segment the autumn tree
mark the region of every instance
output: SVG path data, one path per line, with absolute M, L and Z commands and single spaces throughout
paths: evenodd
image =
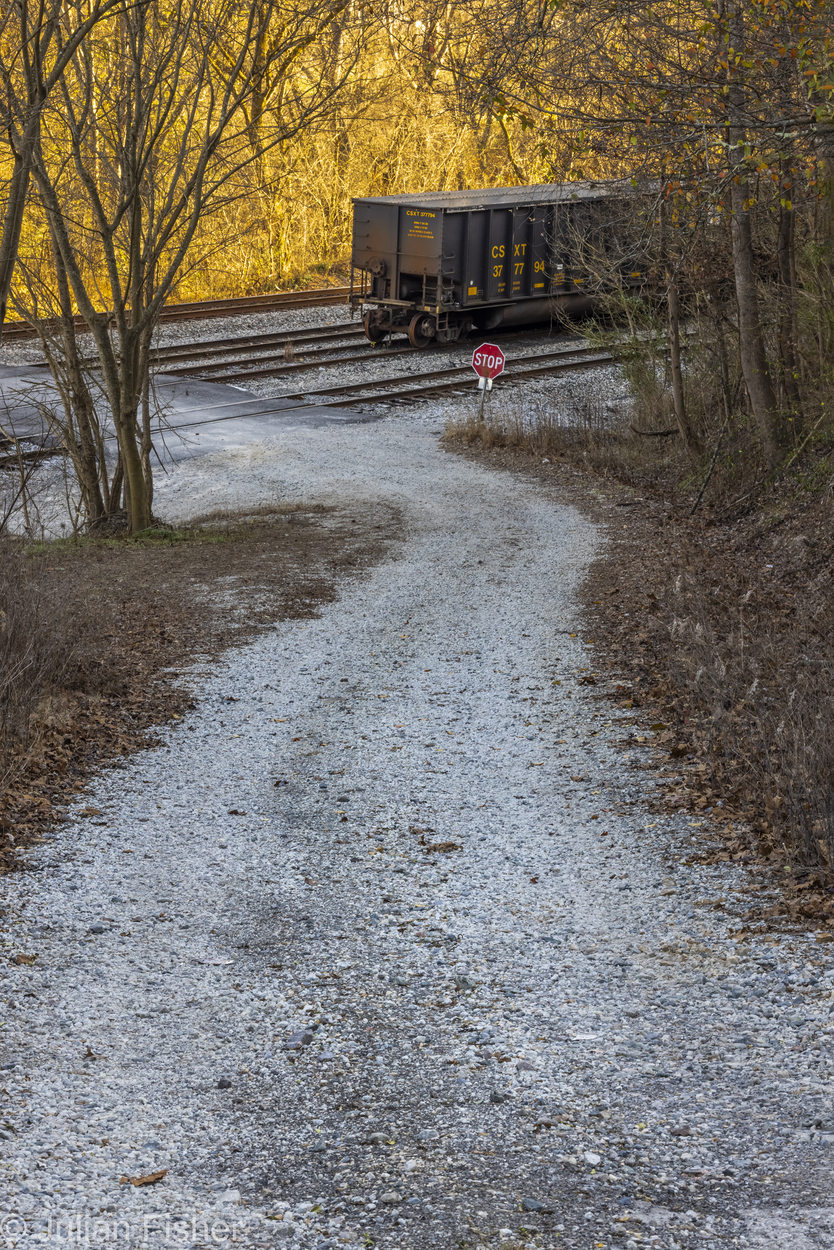
M 629 176 L 663 189 L 652 247 L 658 260 L 657 280 L 668 295 L 671 327 L 679 291 L 692 296 L 695 287 L 726 304 L 749 402 L 764 456 L 771 468 L 779 464 L 808 410 L 808 389 L 824 368 L 822 351 L 811 368 L 797 346 L 797 278 L 805 235 L 805 258 L 814 252 L 815 277 L 801 292 L 806 303 L 818 297 L 830 307 L 832 155 L 834 81 L 829 5 L 823 0 L 570 0 L 512 0 L 477 16 L 491 38 L 472 41 L 478 51 L 457 68 L 457 90 L 462 82 L 474 101 L 487 97 L 516 132 L 533 128 L 552 181 Z M 678 380 L 674 405 L 684 430 L 683 383 Z M 719 273 L 726 235 L 729 244 L 730 272 Z M 820 318 L 820 338 L 827 340 L 826 317 Z
M 33 157 L 36 149 L 46 108 L 74 57 L 100 21 L 122 10 L 125 0 L 95 0 L 82 8 L 68 8 L 63 0 L 38 0 L 33 5 L 21 0 L 0 0 L 0 129 L 10 167 L 5 189 L 5 206 L 0 237 L 0 334 L 5 319 L 27 204 Z

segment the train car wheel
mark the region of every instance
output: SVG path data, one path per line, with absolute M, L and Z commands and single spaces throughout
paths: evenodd
M 382 342 L 386 334 L 386 329 L 382 326 L 376 323 L 372 323 L 368 315 L 363 320 L 364 329 L 367 339 L 374 344 Z
M 425 332 L 428 328 L 429 332 L 433 327 L 430 319 L 423 314 L 418 314 L 411 321 L 408 328 L 408 338 L 413 347 L 420 349 L 427 347 L 431 341 L 433 334 Z

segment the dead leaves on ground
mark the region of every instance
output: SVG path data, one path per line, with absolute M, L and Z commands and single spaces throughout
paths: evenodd
M 167 1168 L 144 1176 L 136 1177 L 122 1176 L 120 1179 L 120 1185 L 127 1184 L 137 1187 L 155 1184 L 162 1180 L 167 1174 Z
M 418 843 L 425 854 L 441 853 L 443 854 L 463 850 L 463 845 L 450 840 L 431 843 L 427 840 L 426 834 L 435 833 L 434 828 L 409 825 L 409 832 L 418 837 Z
M 834 928 L 834 877 L 821 844 L 819 870 L 803 872 L 783 842 L 779 797 L 770 800 L 749 783 L 744 752 L 718 754 L 723 742 L 715 726 L 732 711 L 727 703 L 716 708 L 702 704 L 688 674 L 681 638 L 670 647 L 669 631 L 672 620 L 698 608 L 717 637 L 724 639 L 738 624 L 739 587 L 750 586 L 744 598 L 750 636 L 769 631 L 786 640 L 785 656 L 794 654 L 790 638 L 801 597 L 803 571 L 787 564 L 777 579 L 773 555 L 763 556 L 762 542 L 768 537 L 755 522 L 708 532 L 667 517 L 660 519 L 643 513 L 631 517 L 627 537 L 613 562 L 609 559 L 596 565 L 586 588 L 586 607 L 600 646 L 594 658 L 598 677 L 604 666 L 611 670 L 612 685 L 591 697 L 635 709 L 633 736 L 622 741 L 623 749 L 654 748 L 653 759 L 634 764 L 663 778 L 665 793 L 652 796 L 652 809 L 665 815 L 691 813 L 708 844 L 692 856 L 699 864 L 734 863 L 758 866 L 778 890 L 779 900 L 761 902 L 741 916 L 736 935 L 807 924 Z M 768 559 L 767 587 L 754 586 L 759 560 Z M 652 740 L 639 736 L 649 729 L 658 736 Z M 621 585 L 609 586 L 615 574 Z M 674 563 L 667 558 L 674 548 Z

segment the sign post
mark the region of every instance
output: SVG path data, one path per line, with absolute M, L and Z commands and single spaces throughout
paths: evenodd
M 473 353 L 472 366 L 479 377 L 479 388 L 481 393 L 477 419 L 479 424 L 483 421 L 484 404 L 487 391 L 492 389 L 492 380 L 504 371 L 505 357 L 501 348 L 494 344 L 486 343 L 477 348 Z

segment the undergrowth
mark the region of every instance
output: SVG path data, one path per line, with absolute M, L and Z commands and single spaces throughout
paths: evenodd
M 760 851 L 776 862 L 828 869 L 834 862 L 834 657 L 830 643 L 834 621 L 834 599 L 830 575 L 814 576 L 804 596 L 793 598 L 751 581 L 741 568 L 723 570 L 717 594 L 715 568 L 691 555 L 686 565 L 673 560 L 666 592 L 653 615 L 670 679 L 691 737 L 696 740 L 713 792 L 750 817 Z
M 706 790 L 741 815 L 756 837 L 758 852 L 777 862 L 818 872 L 820 882 L 834 883 L 834 580 L 834 423 L 827 408 L 794 430 L 794 443 L 778 473 L 767 473 L 750 416 L 738 405 L 739 380 L 730 374 L 726 409 L 715 342 L 695 344 L 689 358 L 689 386 L 704 382 L 697 427 L 708 449 L 701 458 L 687 454 L 677 434 L 660 354 L 646 348 L 625 362 L 629 396 L 605 403 L 585 400 L 559 410 L 551 398 L 498 397 L 480 422 L 474 407 L 447 426 L 446 437 L 472 448 L 501 449 L 552 462 L 563 461 L 642 492 L 668 511 L 669 521 L 655 549 L 634 555 L 657 589 L 648 608 L 654 685 L 702 763 Z
M 0 794 L 25 766 L 40 734 L 51 718 L 50 695 L 64 680 L 72 660 L 80 624 L 60 595 L 47 594 L 35 568 L 22 550 L 8 542 L 0 543 Z M 14 836 L 10 829 L 5 831 L 6 839 L 14 843 Z

